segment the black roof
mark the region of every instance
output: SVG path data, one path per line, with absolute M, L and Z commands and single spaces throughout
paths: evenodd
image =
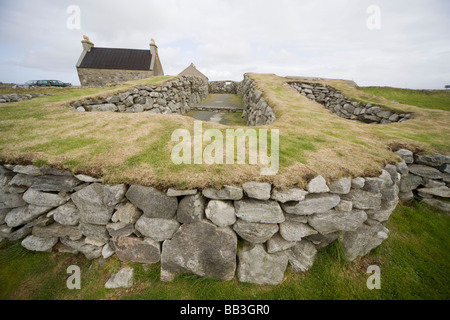
M 87 52 L 79 67 L 82 68 L 115 69 L 136 70 L 150 70 L 151 58 L 152 58 L 150 50 L 125 49 L 109 48 L 97 48 L 93 47 L 90 52 Z

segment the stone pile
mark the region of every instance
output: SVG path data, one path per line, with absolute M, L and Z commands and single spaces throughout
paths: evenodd
M 240 82 L 232 81 L 209 81 L 209 93 L 216 94 L 237 94 L 238 92 L 238 88 L 240 84 Z
M 174 80 L 169 81 L 159 86 L 137 86 L 131 90 L 108 97 L 104 99 L 90 99 L 73 102 L 70 106 L 72 109 L 80 112 L 99 112 L 103 111 L 132 113 L 141 112 L 145 112 L 157 114 L 173 114 L 171 113 L 183 114 L 189 111 L 190 107 L 198 103 L 208 95 L 208 85 L 206 81 L 200 77 L 188 76 L 181 76 Z
M 274 113 L 272 109 L 262 96 L 262 91 L 258 90 L 253 80 L 245 73 L 244 78 L 239 88 L 239 93 L 242 97 L 244 105 L 244 109 L 243 116 L 246 120 L 248 126 L 265 125 L 271 124 L 276 118 Z
M 15 102 L 32 99 L 37 97 L 44 96 L 44 94 L 32 93 L 30 94 L 6 94 L 0 95 L 0 104 L 5 103 L 11 102 Z
M 416 197 L 426 203 L 447 212 L 450 212 L 450 202 L 446 201 L 450 198 L 450 157 L 437 153 L 429 155 L 414 154 L 410 151 L 405 149 L 401 149 L 396 152 L 404 161 L 400 166 L 402 177 L 399 185 L 400 191 L 399 196 L 402 201 L 408 201 Z
M 305 190 L 297 188 L 278 190 L 268 183 L 249 182 L 239 186 L 225 186 L 218 190 L 211 188 L 200 190 L 169 190 L 162 192 L 152 187 L 137 185 L 106 185 L 91 177 L 72 174 L 68 171 L 31 166 L 5 165 L 0 167 L 0 237 L 14 241 L 22 239 L 22 245 L 29 250 L 38 251 L 57 250 L 61 252 L 81 253 L 88 259 L 107 258 L 114 254 L 121 260 L 151 264 L 161 261 L 161 280 L 171 281 L 177 273 L 188 273 L 230 281 L 236 274 L 239 281 L 263 284 L 277 284 L 281 282 L 288 264 L 297 272 L 308 270 L 312 265 L 318 250 L 339 238 L 343 246 L 346 258 L 352 260 L 367 253 L 388 237 L 389 231 L 383 226 L 398 203 L 399 181 L 404 165 L 386 167 L 379 177 L 344 178 L 328 183 L 320 175 L 310 181 Z M 244 245 L 238 249 L 238 238 L 243 239 Z
M 411 114 L 407 113 L 397 114 L 385 108 L 367 103 L 367 104 L 352 100 L 346 97 L 339 91 L 327 85 L 322 84 L 295 82 L 289 82 L 288 85 L 292 88 L 308 98 L 321 104 L 329 110 L 340 117 L 347 119 L 354 120 L 366 123 L 372 123 L 387 124 L 397 122 L 403 122 L 411 118 Z

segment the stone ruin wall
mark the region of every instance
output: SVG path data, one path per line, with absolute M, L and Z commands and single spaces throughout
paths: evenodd
M 189 111 L 192 106 L 208 96 L 208 86 L 206 81 L 200 77 L 186 76 L 182 76 L 172 80 L 168 81 L 159 86 L 137 86 L 125 92 L 113 95 L 103 99 L 87 99 L 73 102 L 69 105 L 71 109 L 81 112 L 121 112 L 132 113 L 145 112 L 157 114 L 183 114 Z
M 317 251 L 335 241 L 340 241 L 346 257 L 350 261 L 369 252 L 383 242 L 390 234 L 385 224 L 400 199 L 406 201 L 415 197 L 449 212 L 449 204 L 441 199 L 450 197 L 450 158 L 442 155 L 413 155 L 409 150 L 400 150 L 396 153 L 405 160 L 395 165 L 387 165 L 379 177 L 344 178 L 328 183 L 320 176 L 314 177 L 304 190 L 297 188 L 278 190 L 268 183 L 248 182 L 238 186 L 225 186 L 221 189 L 187 190 L 162 190 L 140 185 L 105 185 L 99 180 L 83 175 L 74 175 L 66 170 L 7 164 L 0 166 L 0 240 L 21 241 L 22 246 L 33 251 L 54 251 L 84 254 L 87 259 L 108 258 L 115 254 L 120 260 L 152 264 L 161 261 L 161 281 L 171 281 L 177 273 L 187 273 L 227 280 L 235 277 L 242 282 L 274 285 L 280 283 L 288 266 L 295 272 L 304 272 L 313 265 Z M 244 243 L 238 249 L 238 239 Z
M 276 117 L 272 109 L 263 97 L 263 92 L 256 88 L 254 80 L 250 78 L 246 73 L 244 79 L 240 85 L 238 89 L 238 94 L 242 97 L 244 105 L 244 109 L 243 116 L 246 120 L 248 126 L 266 125 L 270 124 L 275 121 Z
M 216 94 L 236 94 L 238 93 L 238 89 L 240 85 L 240 82 L 232 81 L 209 81 L 209 93 Z
M 403 113 L 399 114 L 382 107 L 368 103 L 367 104 L 350 99 L 346 97 L 338 90 L 324 84 L 320 84 L 300 82 L 288 82 L 289 86 L 304 96 L 324 106 L 333 113 L 343 118 L 368 123 L 387 124 L 398 122 L 404 122 L 413 116 L 409 113 Z

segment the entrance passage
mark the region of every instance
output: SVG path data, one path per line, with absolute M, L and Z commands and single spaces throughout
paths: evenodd
M 243 103 L 241 97 L 235 94 L 211 94 L 200 103 L 192 107 L 190 112 L 185 115 L 193 117 L 198 120 L 209 122 L 219 123 L 227 125 L 244 125 L 247 123 L 242 118 L 242 113 L 244 109 Z

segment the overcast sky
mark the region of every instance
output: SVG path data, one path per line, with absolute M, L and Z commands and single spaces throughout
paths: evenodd
M 125 1 L 107 0 L 16 0 L 12 1 L 0 0 L 0 81 L 19 83 L 32 79 L 57 79 L 79 85 L 75 66 L 82 50 L 81 39 L 86 34 L 97 47 L 148 49 L 151 37 L 155 39 L 165 74 L 176 75 L 192 62 L 212 80 L 241 80 L 244 72 L 275 73 L 282 76 L 294 75 L 352 79 L 362 86 L 370 85 L 415 88 L 441 89 L 450 82 L 450 0 L 436 0 L 368 0 L 275 0 L 129 0 Z M 79 29 L 68 29 L 67 22 L 74 26 L 77 22 L 67 10 L 74 5 L 80 9 Z M 372 4 L 379 8 L 379 20 L 375 11 L 368 9 Z M 368 28 L 368 20 L 370 27 L 379 22 L 379 28 Z

